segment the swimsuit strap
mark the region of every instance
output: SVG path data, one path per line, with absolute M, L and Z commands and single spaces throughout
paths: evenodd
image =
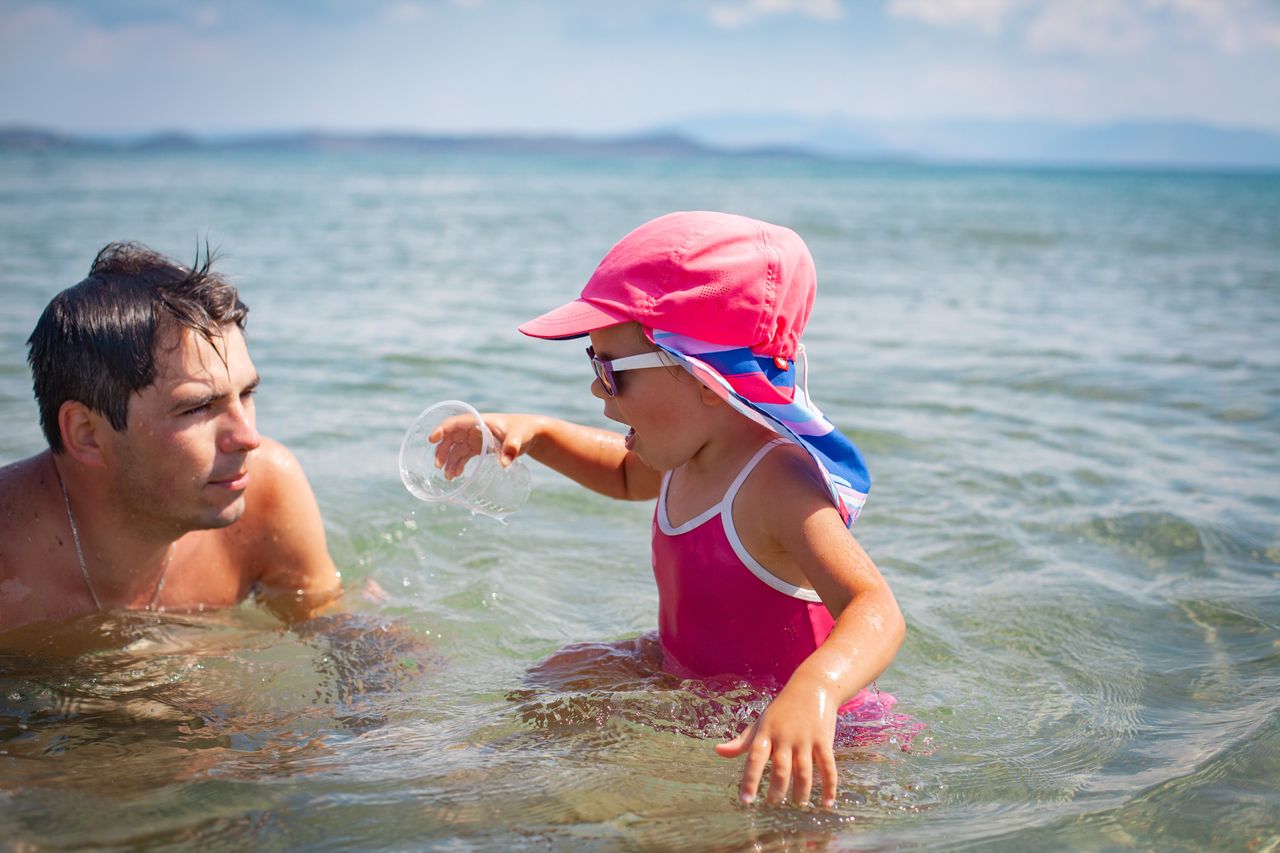
M 743 483 L 766 454 L 775 447 L 789 443 L 784 438 L 774 438 L 767 442 L 745 463 L 720 500 L 707 509 L 677 527 L 671 524 L 667 511 L 667 495 L 672 471 L 663 472 L 656 510 L 656 516 L 661 530 L 668 535 L 684 533 L 697 527 L 719 514 L 726 513 L 731 527 L 731 515 L 733 502 Z
M 773 448 L 790 443 L 780 438 L 773 438 L 760 448 L 742 468 L 727 490 L 719 505 L 722 512 L 727 514 L 731 520 L 732 506 L 738 492 L 743 484 L 760 462 Z
M 743 565 L 759 580 L 776 590 L 794 598 L 807 602 L 822 603 L 815 590 L 794 585 L 774 575 L 749 552 L 739 535 L 733 516 L 733 502 L 743 483 L 762 459 L 776 446 L 788 444 L 786 440 L 779 438 L 770 441 L 762 447 L 743 468 L 727 492 L 720 506 L 723 527 L 727 541 Z

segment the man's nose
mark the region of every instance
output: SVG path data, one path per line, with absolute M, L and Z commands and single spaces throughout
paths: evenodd
M 238 404 L 233 406 L 229 414 L 229 420 L 220 437 L 220 450 L 225 453 L 247 452 L 256 449 L 261 443 L 261 436 L 256 428 L 256 416 L 252 407 Z

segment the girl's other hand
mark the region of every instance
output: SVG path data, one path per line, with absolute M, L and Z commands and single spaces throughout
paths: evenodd
M 716 746 L 716 753 L 723 757 L 734 758 L 746 752 L 747 756 L 739 791 L 740 799 L 744 804 L 754 802 L 767 762 L 772 765 L 767 800 L 769 805 L 781 805 L 790 791 L 792 804 L 806 806 L 813 789 L 815 765 L 821 779 L 824 807 L 829 808 L 834 805 L 838 779 L 833 749 L 838 701 L 824 686 L 801 684 L 793 677 L 752 726 L 734 739 Z

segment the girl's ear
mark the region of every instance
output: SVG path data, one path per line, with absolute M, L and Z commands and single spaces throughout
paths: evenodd
M 78 462 L 90 467 L 102 467 L 107 464 L 102 443 L 102 431 L 111 428 L 103 417 L 78 401 L 65 401 L 60 408 L 58 416 L 58 425 L 65 452 Z
M 709 387 L 700 382 L 698 383 L 699 389 L 700 399 L 705 406 L 712 407 L 724 404 L 725 401 Z

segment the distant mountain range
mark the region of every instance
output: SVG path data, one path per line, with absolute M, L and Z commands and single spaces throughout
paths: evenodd
M 181 133 L 164 133 L 126 137 L 84 136 L 31 127 L 0 127 L 0 150 L 48 151 L 65 150 L 170 151 L 203 149 L 526 153 L 531 154 L 689 156 L 775 156 L 885 162 L 914 162 L 1106 167 L 1280 169 L 1280 134 L 1254 129 L 1228 128 L 1193 122 L 1124 122 L 1084 126 L 1038 121 L 943 121 L 857 122 L 844 119 L 815 119 L 793 116 L 728 115 L 695 118 L 638 133 L 609 137 L 504 134 L 352 133 L 308 132 L 204 136 Z
M 1044 121 L 955 120 L 859 122 L 836 118 L 812 119 L 793 116 L 728 116 L 694 118 L 664 128 L 664 132 L 686 137 L 707 146 L 730 150 L 766 145 L 799 149 L 820 156 L 857 159 L 941 162 L 1106 166 L 1280 168 L 1280 134 L 1257 129 L 1231 128 L 1186 121 L 1136 121 L 1089 125 L 1075 125 Z
M 302 131 L 298 132 L 208 136 L 172 132 L 130 137 L 80 136 L 38 128 L 8 126 L 0 128 L 0 150 L 52 151 L 57 150 L 171 151 L 205 149 L 218 150 L 408 151 L 421 152 L 474 151 L 496 153 L 542 153 L 575 155 L 618 154 L 681 156 L 717 153 L 689 138 L 669 133 L 624 136 L 600 139 L 565 135 L 443 135 L 408 133 L 337 133 Z

